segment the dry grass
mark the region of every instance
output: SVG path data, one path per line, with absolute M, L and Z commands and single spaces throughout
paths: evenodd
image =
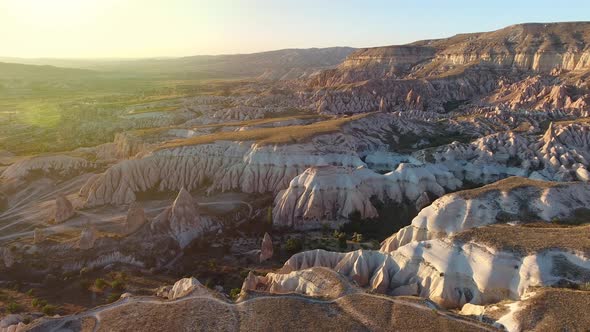
M 295 120 L 318 119 L 329 119 L 329 116 L 314 114 L 307 114 L 305 115 L 285 116 L 281 117 L 257 119 L 242 121 L 222 123 L 203 125 L 192 127 L 192 129 L 218 128 L 225 127 L 237 127 L 252 126 L 261 125 L 278 122 L 285 121 Z
M 569 183 L 561 183 L 545 181 L 535 180 L 527 178 L 513 176 L 482 187 L 473 189 L 460 191 L 456 193 L 459 196 L 464 199 L 472 199 L 489 192 L 494 191 L 508 192 L 517 188 L 526 187 L 536 187 L 541 189 L 545 189 L 554 187 L 567 185 Z
M 157 149 L 163 149 L 212 143 L 216 141 L 254 141 L 261 145 L 270 144 L 278 144 L 297 143 L 306 141 L 316 136 L 335 132 L 339 131 L 342 126 L 352 121 L 360 119 L 370 114 L 369 113 L 323 121 L 307 125 L 298 125 L 285 127 L 269 128 L 261 128 L 247 131 L 231 132 L 223 132 L 184 139 L 174 140 L 163 144 Z
M 524 331 L 587 331 L 590 326 L 590 316 L 587 312 L 590 307 L 590 292 L 586 291 L 579 291 L 567 289 L 546 288 L 544 289 L 536 290 L 536 295 L 525 302 L 525 307 L 517 315 L 517 319 L 521 324 L 520 329 Z
M 524 226 L 513 226 L 502 224 L 470 229 L 462 232 L 454 236 L 454 240 L 462 242 L 467 242 L 471 241 L 487 245 L 497 249 L 515 252 L 523 255 L 535 253 L 546 249 L 559 248 L 569 249 L 578 251 L 590 256 L 590 225 L 570 227 L 544 223 L 532 224 Z
M 375 297 L 364 294 L 345 295 L 334 301 L 312 301 L 300 296 L 283 296 L 261 297 L 237 304 L 218 301 L 212 298 L 195 298 L 182 301 L 158 304 L 154 303 L 126 303 L 100 312 L 101 320 L 99 325 L 87 324 L 97 331 L 162 330 L 170 331 L 199 329 L 205 331 L 363 331 L 371 330 L 394 331 L 489 331 L 490 327 L 478 322 L 435 310 L 425 306 L 416 306 L 406 304 L 416 302 L 402 298 L 407 302 L 391 301 L 385 297 Z M 31 328 L 35 330 L 45 330 L 56 324 L 63 323 L 65 318 L 60 318 L 53 321 L 37 321 Z M 73 326 L 80 330 L 83 317 L 70 319 L 66 326 Z

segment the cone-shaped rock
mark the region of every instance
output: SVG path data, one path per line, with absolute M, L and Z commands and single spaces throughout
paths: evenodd
M 83 250 L 92 249 L 97 238 L 97 236 L 96 231 L 91 227 L 86 227 L 86 228 L 82 230 L 78 244 L 78 247 Z
M 152 230 L 160 232 L 168 232 L 178 243 L 181 248 L 186 247 L 192 240 L 206 232 L 212 230 L 215 226 L 209 218 L 201 216 L 197 213 L 196 203 L 192 196 L 186 189 L 182 188 L 172 205 L 157 216 L 152 223 Z
M 125 234 L 129 234 L 134 232 L 140 228 L 146 221 L 145 211 L 142 206 L 138 202 L 133 202 L 130 206 L 127 214 L 125 222 L 124 229 Z
M 262 262 L 272 258 L 273 254 L 273 245 L 271 236 L 267 233 L 265 233 L 262 243 L 260 257 L 260 262 Z
M 72 217 L 75 213 L 74 209 L 71 203 L 63 194 L 59 194 L 56 199 L 55 204 L 55 219 L 54 217 L 56 223 L 62 223 Z

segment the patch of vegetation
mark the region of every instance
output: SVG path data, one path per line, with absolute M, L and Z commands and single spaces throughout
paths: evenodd
M 285 246 L 285 250 L 289 252 L 294 253 L 301 251 L 303 247 L 303 243 L 300 239 L 294 238 L 289 238 L 286 242 Z
M 564 185 L 564 183 L 560 183 L 547 181 L 535 180 L 527 178 L 513 176 L 479 188 L 460 191 L 456 193 L 456 194 L 465 199 L 472 199 L 477 197 L 488 192 L 498 190 L 498 191 L 507 192 L 513 190 L 517 188 L 529 186 L 545 189 L 554 187 Z
M 110 303 L 112 303 L 116 301 L 120 298 L 121 294 L 122 293 L 111 293 L 107 298 L 107 302 Z
M 230 299 L 231 297 L 234 301 L 235 300 L 240 296 L 241 290 L 240 288 L 232 288 L 230 292 Z
M 47 304 L 43 306 L 41 310 L 43 314 L 44 314 L 48 316 L 54 316 L 57 311 L 57 307 L 53 305 L 51 305 Z
M 318 135 L 327 134 L 339 131 L 342 126 L 352 121 L 357 120 L 369 115 L 369 113 L 317 122 L 309 125 L 298 125 L 286 127 L 266 128 L 259 128 L 245 131 L 227 132 L 222 132 L 183 139 L 175 140 L 163 144 L 157 149 L 163 149 L 194 145 L 207 144 L 217 141 L 254 141 L 261 145 L 270 144 L 283 144 L 304 142 Z
M 15 302 L 9 302 L 6 307 L 6 310 L 7 312 L 12 314 L 13 313 L 21 312 L 23 309 L 22 305 L 19 304 Z
M 359 212 L 354 212 L 349 215 L 349 222 L 340 227 L 340 231 L 348 234 L 352 234 L 356 233 L 362 236 L 362 241 L 366 241 L 375 240 L 380 242 L 403 227 L 409 225 L 412 218 L 416 215 L 416 211 L 407 205 L 397 203 L 392 201 L 382 202 L 374 197 L 370 200 L 378 211 L 379 217 L 371 219 L 362 219 Z
M 94 283 L 94 285 L 97 289 L 102 291 L 105 288 L 109 285 L 105 280 L 101 278 L 97 278 Z

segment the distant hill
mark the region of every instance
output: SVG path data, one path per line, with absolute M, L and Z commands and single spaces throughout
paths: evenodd
M 169 75 L 177 76 L 219 78 L 252 77 L 259 77 L 269 79 L 283 79 L 304 78 L 322 69 L 334 67 L 341 63 L 355 49 L 347 47 L 335 47 L 331 48 L 290 49 L 248 54 L 221 55 L 211 56 L 193 56 L 177 58 L 141 59 L 70 60 L 66 59 L 26 59 L 4 58 L 4 61 L 41 65 L 55 65 L 65 67 L 89 69 L 100 71 L 164 76 Z
M 46 65 L 31 65 L 25 64 L 0 62 L 0 80 L 7 79 L 17 79 L 30 80 L 41 79 L 45 80 L 50 79 L 75 79 L 91 77 L 96 75 L 97 73 L 91 70 L 68 68 L 63 68 Z

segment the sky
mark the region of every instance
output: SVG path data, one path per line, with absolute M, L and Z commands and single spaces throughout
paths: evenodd
M 590 21 L 590 0 L 489 0 L 485 1 L 467 0 L 403 0 L 203 0 L 0 0 L 0 56 L 36 58 L 46 57 L 61 58 L 127 58 L 246 53 L 280 49 L 341 46 L 366 47 L 408 43 L 417 40 L 445 37 L 464 32 L 490 31 L 512 24 L 527 22 Z

